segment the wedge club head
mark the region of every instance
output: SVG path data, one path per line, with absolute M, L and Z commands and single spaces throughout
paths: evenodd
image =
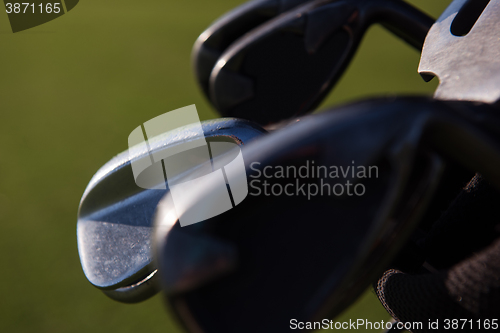
M 314 0 L 290 10 L 258 27 L 231 44 L 219 58 L 210 75 L 209 87 L 211 101 L 222 115 L 248 119 L 264 125 L 303 114 L 315 108 L 327 94 L 339 79 L 349 64 L 367 28 L 373 23 L 381 23 L 419 49 L 422 47 L 425 37 L 434 20 L 408 4 L 399 0 Z
M 152 262 L 151 250 L 153 217 L 158 202 L 169 190 L 168 185 L 162 184 L 167 189 L 143 189 L 136 185 L 131 164 L 145 160 L 150 160 L 150 154 L 159 153 L 173 148 L 177 145 L 194 140 L 197 128 L 195 124 L 165 133 L 149 140 L 150 150 L 144 150 L 139 146 L 132 147 L 114 158 L 102 167 L 94 176 L 85 190 L 79 206 L 77 230 L 78 249 L 83 270 L 88 280 L 112 299 L 127 303 L 139 302 L 152 296 L 158 291 L 156 268 Z M 202 122 L 202 129 L 209 145 L 218 142 L 230 142 L 241 146 L 266 132 L 259 126 L 247 121 L 232 119 L 221 119 Z
M 191 209 L 175 210 L 169 194 L 160 201 L 155 219 L 155 253 L 162 287 L 174 311 L 188 332 L 222 333 L 231 332 L 282 332 L 290 330 L 293 319 L 302 322 L 331 318 L 347 307 L 383 272 L 418 225 L 440 183 L 445 165 L 461 165 L 482 173 L 500 188 L 500 118 L 494 114 L 498 110 L 469 103 L 446 103 L 423 98 L 405 98 L 394 100 L 375 100 L 304 118 L 296 124 L 261 138 L 242 149 L 250 187 L 260 190 L 229 212 L 190 226 L 181 227 L 177 219 Z M 310 184 L 336 186 L 348 179 L 354 187 L 362 183 L 366 189 L 364 195 L 318 195 L 308 196 L 295 191 L 302 186 L 306 192 Z M 318 173 L 311 177 L 311 166 L 352 166 L 354 161 L 356 166 L 377 166 L 377 177 L 347 173 L 342 181 L 334 177 Z M 309 177 L 275 176 L 280 166 L 282 170 L 307 168 Z M 208 184 L 197 197 L 192 198 L 191 207 L 197 206 L 200 198 L 213 192 Z M 270 194 L 265 196 L 264 181 Z

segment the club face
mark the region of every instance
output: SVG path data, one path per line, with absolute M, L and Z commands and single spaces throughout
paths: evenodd
M 267 166 L 303 166 L 306 161 L 313 162 L 317 165 L 351 165 L 352 159 L 359 165 L 379 167 L 377 177 L 363 181 L 367 190 L 364 196 L 316 197 L 250 195 L 241 205 L 224 214 L 196 225 L 181 228 L 175 221 L 167 195 L 160 204 L 156 222 L 155 248 L 162 285 L 176 313 L 189 332 L 232 332 L 236 326 L 239 332 L 269 332 L 287 330 L 291 317 L 303 322 L 331 317 L 343 310 L 360 295 L 394 257 L 416 226 L 439 182 L 443 160 L 435 154 L 419 150 L 424 131 L 407 131 L 400 128 L 411 128 L 416 120 L 426 119 L 436 107 L 432 102 L 411 99 L 390 104 L 373 105 L 374 113 L 367 113 L 365 107 L 354 107 L 345 112 L 314 116 L 286 129 L 264 137 L 243 149 L 249 179 L 260 179 L 253 163 L 258 161 L 261 178 Z M 184 274 L 172 274 L 164 270 L 187 266 L 194 272 L 199 265 L 201 272 L 213 268 L 214 274 L 205 274 L 207 281 L 198 281 L 189 288 L 175 288 L 183 283 L 163 278 L 172 275 L 182 280 Z M 221 261 L 193 256 L 201 250 L 212 254 Z M 273 179 L 271 184 L 288 184 L 288 179 Z M 172 240 L 189 239 L 190 243 L 181 244 Z M 190 265 L 183 266 L 173 262 L 187 260 Z M 428 108 L 421 113 L 418 108 Z M 258 322 L 250 318 L 260 318 Z M 409 110 L 402 114 L 401 109 Z
M 236 42 L 222 55 L 211 73 L 210 82 L 211 100 L 222 115 L 231 115 L 265 124 L 274 122 L 307 112 L 316 106 L 342 74 L 354 52 L 366 28 L 363 12 L 363 1 L 320 1 L 316 0 L 296 8 L 261 26 Z
M 219 58 L 228 47 L 236 40 L 254 28 L 262 24 L 289 9 L 311 0 L 254 0 L 246 3 L 236 8 L 225 15 L 215 22 L 201 34 L 195 43 L 193 50 L 192 58 L 195 75 L 204 94 L 209 98 L 209 80 L 211 72 Z
M 89 184 L 80 203 L 77 226 L 78 247 L 83 270 L 86 276 L 91 283 L 113 299 L 124 302 L 138 302 L 157 293 L 156 269 L 152 263 L 151 244 L 153 216 L 158 202 L 169 190 L 139 188 L 135 182 L 131 166 L 133 162 L 149 157 L 148 152 L 132 147 L 129 151 L 122 153 L 109 162 L 98 171 Z M 246 121 L 231 119 L 223 119 L 203 122 L 202 126 L 207 142 L 227 141 L 241 146 L 266 132 L 258 126 Z M 150 140 L 151 153 L 162 151 L 193 139 L 190 131 L 196 131 L 195 126 L 187 126 L 180 129 L 169 132 Z

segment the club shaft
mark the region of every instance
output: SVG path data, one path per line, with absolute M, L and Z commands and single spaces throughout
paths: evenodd
M 371 2 L 372 10 L 369 11 L 372 13 L 372 18 L 380 23 L 396 35 L 401 38 L 420 51 L 423 47 L 426 36 L 431 27 L 434 23 L 435 19 L 413 6 L 403 1 L 396 0 L 384 1 L 375 1 Z

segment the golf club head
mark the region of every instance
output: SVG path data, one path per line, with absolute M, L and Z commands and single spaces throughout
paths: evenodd
M 209 87 L 211 101 L 222 115 L 248 119 L 265 125 L 305 113 L 315 108 L 323 99 L 339 79 L 349 64 L 365 32 L 370 25 L 377 22 L 382 23 L 392 31 L 418 48 L 422 47 L 426 33 L 435 21 L 415 8 L 400 0 L 314 0 L 294 8 L 256 28 L 230 45 L 219 58 L 210 75 Z
M 230 45 L 236 40 L 258 26 L 286 11 L 311 0 L 254 0 L 245 3 L 232 10 L 217 20 L 199 36 L 194 45 L 192 55 L 192 59 L 195 76 L 200 87 L 205 96 L 209 99 L 209 82 L 210 74 L 219 58 L 227 48 Z
M 171 306 L 188 332 L 222 333 L 231 332 L 264 332 L 289 331 L 292 318 L 299 322 L 315 321 L 333 317 L 350 305 L 388 266 L 416 228 L 439 187 L 445 165 L 460 165 L 482 173 L 500 188 L 500 119 L 493 114 L 491 107 L 460 103 L 447 103 L 424 98 L 404 98 L 393 100 L 384 99 L 365 102 L 304 118 L 296 124 L 262 137 L 242 149 L 249 184 L 252 190 L 246 200 L 232 210 L 197 224 L 181 227 L 178 220 L 212 191 L 209 183 L 193 197 L 190 205 L 179 211 L 168 194 L 160 201 L 155 219 L 154 251 L 162 287 Z M 347 172 L 339 178 L 329 173 L 340 167 L 356 166 L 356 173 Z M 346 191 L 333 195 L 334 188 L 346 184 L 352 184 L 351 194 Z M 319 195 L 317 191 L 328 184 L 332 195 Z M 366 177 L 371 167 L 377 175 Z M 366 188 L 361 196 L 357 191 L 358 186 Z M 321 173 L 319 167 L 327 167 L 328 174 Z M 311 185 L 315 185 L 315 195 L 311 195 Z
M 176 147 L 180 144 L 195 140 L 199 124 L 193 124 L 163 134 L 149 140 L 150 150 L 144 150 L 139 146 L 135 146 L 117 156 L 103 166 L 94 176 L 85 190 L 79 206 L 77 230 L 78 249 L 83 270 L 88 280 L 112 299 L 128 303 L 140 302 L 154 295 L 158 290 L 156 268 L 152 262 L 151 249 L 154 212 L 159 201 L 170 190 L 163 180 L 162 186 L 167 189 L 154 188 L 144 189 L 136 185 L 131 164 L 146 160 L 150 161 L 151 154 L 160 153 Z M 259 126 L 247 121 L 232 119 L 221 119 L 202 122 L 202 129 L 209 145 L 219 142 L 229 142 L 241 146 L 266 132 Z M 174 177 L 169 182 L 183 176 L 179 174 Z
M 500 101 L 500 64 L 497 57 L 500 52 L 500 44 L 497 39 L 500 32 L 500 0 L 454 0 L 432 27 L 425 41 L 419 66 L 419 71 L 427 81 L 437 76 L 440 82 L 435 94 L 435 98 L 446 100 L 463 100 L 493 103 Z

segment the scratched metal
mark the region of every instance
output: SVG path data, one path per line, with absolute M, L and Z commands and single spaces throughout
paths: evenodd
M 491 0 L 467 35 L 463 36 L 456 36 L 452 34 L 451 27 L 460 9 L 467 4 L 467 0 L 454 0 L 432 27 L 426 38 L 419 67 L 419 73 L 438 77 L 440 82 L 439 86 L 435 93 L 435 98 L 445 100 L 457 100 L 480 101 L 488 103 L 493 103 L 499 100 L 500 96 L 500 0 Z

